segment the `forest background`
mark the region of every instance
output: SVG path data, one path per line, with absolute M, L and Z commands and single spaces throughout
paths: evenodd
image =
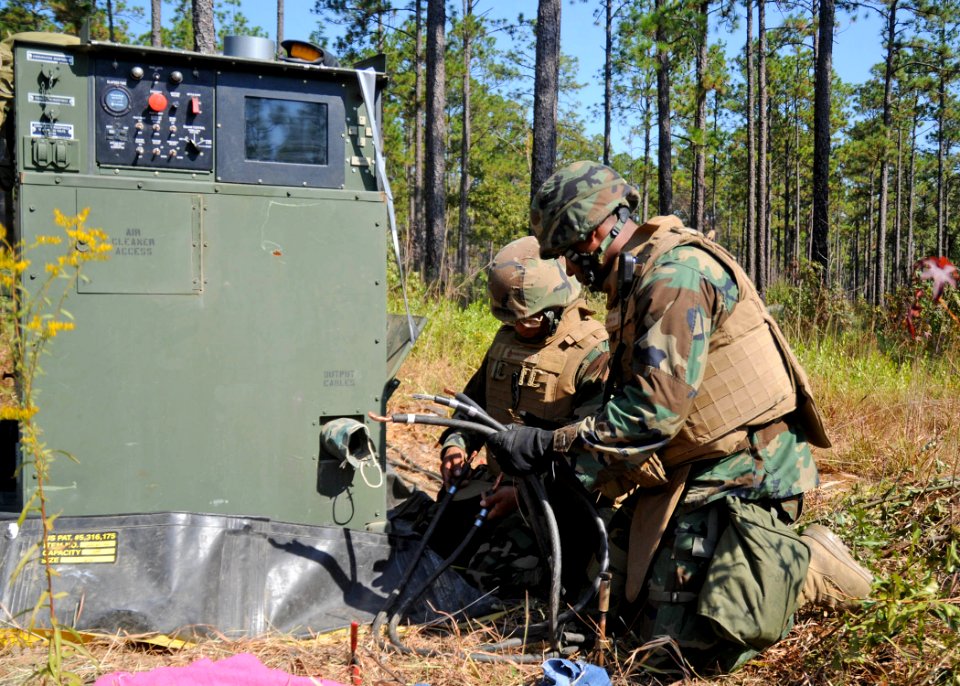
M 695 228 L 710 231 L 742 261 L 762 291 L 777 281 L 796 281 L 804 260 L 821 265 L 827 284 L 876 305 L 909 279 L 916 257 L 953 254 L 957 231 L 951 212 L 958 200 L 956 147 L 960 137 L 960 37 L 958 1 L 880 0 L 833 6 L 833 2 L 756 3 L 676 0 L 569 2 L 562 14 L 560 1 L 504 5 L 473 0 L 446 3 L 334 0 L 299 3 L 293 13 L 298 35 L 286 36 L 283 2 L 244 7 L 240 0 L 154 2 L 155 10 L 129 0 L 8 0 L 0 13 L 0 31 L 78 26 L 79 18 L 94 7 L 94 34 L 103 39 L 205 49 L 197 39 L 221 43 L 225 34 L 310 38 L 331 48 L 345 65 L 382 51 L 393 79 L 385 104 L 385 149 L 410 267 L 448 292 L 482 293 L 482 269 L 498 246 L 527 231 L 527 190 L 543 179 L 538 169 L 558 167 L 577 159 L 600 159 L 612 165 L 643 193 L 642 215 L 676 212 Z M 556 64 L 537 66 L 536 13 L 552 6 L 544 18 L 572 28 L 573 41 L 556 40 Z M 537 138 L 547 126 L 530 125 L 541 102 L 549 109 L 552 97 L 558 100 L 555 141 L 540 145 Z M 193 5 L 210 5 L 212 36 L 194 35 Z M 540 75 L 556 69 L 555 93 L 543 95 Z M 429 50 L 440 47 L 444 59 L 428 74 Z M 835 50 L 850 80 L 826 66 Z M 817 110 L 817 75 L 829 75 Z M 428 36 L 428 10 L 444 20 Z M 817 131 L 830 147 L 817 160 Z M 148 22 L 154 15 L 164 20 L 152 31 Z
M 956 256 L 960 194 L 960 0 L 878 0 L 854 3 L 679 0 L 514 3 L 418 0 L 313 0 L 293 23 L 282 1 L 257 5 L 236 0 L 154 0 L 152 9 L 127 0 L 6 0 L 0 7 L 0 35 L 23 30 L 78 30 L 87 16 L 97 39 L 215 51 L 225 35 L 313 38 L 348 64 L 382 51 L 392 79 L 384 101 L 384 141 L 413 308 L 433 320 L 401 371 L 403 389 L 394 402 L 410 404 L 409 393 L 461 385 L 475 368 L 498 325 L 486 309 L 484 268 L 500 246 L 527 232 L 529 195 L 550 170 L 580 158 L 607 161 L 642 192 L 641 216 L 674 212 L 733 251 L 763 291 L 813 380 L 835 447 L 816 454 L 824 484 L 807 499 L 806 521 L 828 522 L 878 576 L 872 599 L 851 613 L 802 615 L 789 637 L 724 683 L 960 683 L 960 373 L 960 299 L 948 264 L 938 284 L 914 279 L 919 258 Z M 94 644 L 95 664 L 73 655 L 74 669 L 85 676 L 247 650 L 294 674 L 326 674 L 332 648 L 265 642 L 157 650 Z M 390 660 L 385 666 L 372 653 L 364 658 L 368 678 L 431 683 L 517 683 L 535 674 L 525 669 L 481 670 L 458 661 Z M 433 434 L 391 432 L 391 461 L 416 467 L 417 478 L 437 467 Z M 657 682 L 632 652 L 607 656 L 615 683 Z M 14 679 L 31 672 L 30 654 L 0 654 Z M 830 64 L 833 51 L 860 66 L 849 78 Z

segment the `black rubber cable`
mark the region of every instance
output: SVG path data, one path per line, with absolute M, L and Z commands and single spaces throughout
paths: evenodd
M 454 484 L 447 488 L 428 527 L 418 542 L 416 549 L 399 583 L 390 593 L 374 620 L 373 627 L 373 632 L 379 643 L 381 634 L 379 630 L 401 594 L 406 587 L 423 556 L 429 542 L 442 517 L 460 486 L 468 477 L 470 470 L 466 468 Z
M 389 416 L 389 421 L 400 424 L 423 424 L 449 427 L 477 433 L 485 437 L 497 433 L 496 429 L 481 423 L 432 415 L 414 414 L 394 414 Z
M 554 650 L 559 650 L 558 639 L 558 625 L 559 607 L 562 584 L 561 578 L 562 570 L 562 552 L 558 525 L 552 508 L 549 503 L 544 486 L 537 475 L 529 475 L 524 478 L 524 482 L 528 483 L 540 505 L 541 513 L 546 523 L 551 547 L 551 579 L 549 601 L 549 613 L 548 617 L 549 639 Z
M 471 653 L 469 658 L 483 662 L 509 662 L 534 663 L 549 657 L 574 653 L 577 649 L 575 645 L 559 650 L 559 625 L 573 617 L 593 598 L 600 584 L 600 574 L 573 607 L 562 614 L 558 612 L 562 572 L 559 530 L 543 485 L 538 476 L 530 475 L 518 484 L 528 484 L 535 497 L 527 493 L 525 499 L 532 514 L 534 501 L 538 505 L 547 524 L 553 561 L 552 568 L 549 620 L 526 628 L 525 633 L 529 639 L 546 628 L 554 651 L 546 654 L 495 655 L 484 653 Z M 425 656 L 438 656 L 438 652 L 410 648 L 401 642 L 396 629 L 405 612 L 456 558 L 471 540 L 486 516 L 485 508 L 475 521 L 475 525 L 453 553 L 439 565 L 416 593 L 405 601 L 397 611 L 392 613 L 388 627 L 391 644 L 402 652 L 419 654 Z M 434 517 L 400 583 L 392 592 L 374 621 L 372 629 L 378 643 L 383 648 L 382 626 L 423 555 L 426 545 L 455 490 L 452 486 Z M 488 424 L 428 415 L 396 414 L 379 420 L 400 423 L 416 423 L 451 427 L 475 432 L 485 437 L 498 431 Z M 605 572 L 609 562 L 609 552 L 604 524 L 586 494 L 574 489 L 587 505 L 594 516 L 601 542 L 601 572 Z M 523 640 L 516 638 L 509 638 L 501 642 L 482 646 L 483 650 L 500 650 L 523 646 Z M 583 640 L 582 635 L 563 633 L 564 638 L 571 641 L 578 639 Z M 480 408 L 465 395 L 460 394 L 470 406 Z M 542 527 L 538 533 L 534 527 L 539 539 L 543 536 Z M 480 416 L 494 422 L 485 412 Z M 534 514 L 531 521 L 537 520 Z
M 418 394 L 414 394 L 413 398 L 421 400 L 427 400 L 453 409 L 456 413 L 460 413 L 466 416 L 467 420 L 471 421 L 475 419 L 497 431 L 505 430 L 504 426 L 495 420 L 487 413 L 473 404 L 465 403 L 455 399 L 440 395 Z M 455 414 L 454 418 L 460 419 Z

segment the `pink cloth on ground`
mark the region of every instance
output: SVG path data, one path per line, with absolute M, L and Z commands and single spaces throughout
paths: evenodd
M 216 662 L 204 658 L 184 667 L 159 667 L 152 670 L 137 673 L 115 672 L 99 677 L 93 686 L 344 686 L 338 682 L 314 677 L 294 676 L 279 670 L 269 668 L 262 664 L 257 657 L 251 654 L 238 654 Z

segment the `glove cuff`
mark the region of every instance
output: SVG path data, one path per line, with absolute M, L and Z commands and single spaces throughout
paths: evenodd
M 561 427 L 553 432 L 552 445 L 552 451 L 563 454 L 569 452 L 574 446 L 578 439 L 579 433 L 579 422 Z

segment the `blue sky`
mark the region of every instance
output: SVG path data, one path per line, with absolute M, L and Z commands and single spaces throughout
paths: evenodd
M 594 23 L 593 15 L 600 2 L 595 0 L 585 3 L 580 0 L 563 0 L 561 30 L 561 46 L 564 53 L 577 55 L 579 62 L 579 82 L 590 84 L 580 92 L 579 98 L 588 133 L 602 132 L 602 119 L 594 117 L 587 109 L 602 101 L 602 88 L 598 75 L 602 67 L 604 51 L 604 33 L 602 27 Z M 849 83 L 861 83 L 868 79 L 871 66 L 880 61 L 882 53 L 882 42 L 879 35 L 882 26 L 875 13 L 870 12 L 853 21 L 845 14 L 838 14 L 834 56 L 834 68 L 843 80 Z M 313 0 L 285 0 L 285 38 L 307 38 L 316 27 L 320 18 L 309 11 L 314 5 Z M 537 2 L 533 0 L 481 0 L 475 11 L 513 19 L 520 13 L 532 18 L 536 16 Z M 276 4 L 269 0 L 243 0 L 242 10 L 253 25 L 259 25 L 274 39 L 276 31 Z M 724 40 L 730 53 L 742 50 L 745 31 L 742 19 L 739 30 L 733 33 L 712 31 L 711 41 Z M 132 0 L 131 5 L 146 7 L 144 21 L 131 24 L 132 33 L 139 34 L 149 31 L 149 2 L 145 0 Z M 768 3 L 767 20 L 768 28 L 776 27 L 781 18 L 774 3 Z M 615 123 L 613 129 L 614 149 L 622 150 L 626 129 L 620 130 Z M 165 21 L 170 19 L 171 7 L 164 2 Z

